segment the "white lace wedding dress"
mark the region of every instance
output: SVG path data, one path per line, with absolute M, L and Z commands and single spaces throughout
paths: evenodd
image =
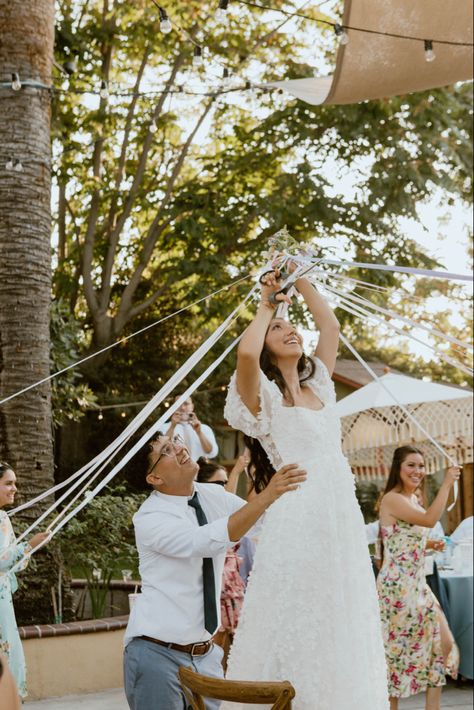
M 301 464 L 307 472 L 307 479 L 298 490 L 283 495 L 265 513 L 241 616 L 230 656 L 227 677 L 238 680 L 289 680 L 297 690 L 293 710 L 388 710 L 386 668 L 375 582 L 368 551 L 363 518 L 354 493 L 354 478 L 341 449 L 339 418 L 336 413 L 334 387 L 324 364 L 316 358 L 316 372 L 306 384 L 311 386 L 324 405 L 318 412 L 304 407 L 284 407 L 278 386 L 261 374 L 261 410 L 257 419 L 250 413 L 237 394 L 234 375 L 229 386 L 225 414 L 230 425 L 259 440 L 275 468 L 291 463 Z M 223 703 L 220 710 L 231 710 L 267 707 Z

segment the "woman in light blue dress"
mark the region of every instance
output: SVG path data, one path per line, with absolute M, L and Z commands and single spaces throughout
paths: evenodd
M 6 656 L 11 671 L 15 680 L 19 694 L 23 699 L 27 694 L 25 676 L 25 661 L 22 647 L 16 623 L 12 597 L 17 588 L 17 581 L 14 573 L 10 571 L 18 561 L 22 560 L 19 570 L 23 570 L 27 566 L 31 550 L 48 539 L 49 533 L 39 533 L 33 536 L 29 542 L 17 543 L 9 517 L 3 508 L 13 504 L 16 491 L 16 476 L 9 465 L 0 462 L 0 652 Z

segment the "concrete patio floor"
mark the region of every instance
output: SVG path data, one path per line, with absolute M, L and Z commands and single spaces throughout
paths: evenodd
M 29 710 L 128 710 L 128 706 L 122 689 L 113 689 L 94 694 L 67 696 L 39 701 L 26 702 L 25 708 Z M 451 684 L 443 691 L 442 704 L 442 709 L 454 708 L 458 710 L 470 710 L 474 709 L 473 696 L 473 688 L 472 684 L 464 684 L 460 689 Z M 421 694 L 400 702 L 399 706 L 400 710 L 424 710 L 424 698 Z

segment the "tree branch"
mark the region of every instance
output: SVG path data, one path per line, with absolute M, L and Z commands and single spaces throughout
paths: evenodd
M 99 214 L 101 198 L 101 190 L 99 186 L 92 192 L 91 204 L 88 216 L 82 259 L 82 273 L 84 288 L 84 293 L 93 318 L 97 317 L 102 309 L 100 305 L 93 285 L 92 274 L 93 257 L 95 236 Z M 94 143 L 94 148 L 92 160 L 94 178 L 100 184 L 101 166 L 104 138 L 98 138 Z M 102 61 L 102 75 L 107 82 L 110 74 L 112 54 L 112 43 L 108 40 L 104 40 L 101 47 Z M 113 33 L 115 27 L 115 14 L 107 20 L 108 6 L 107 0 L 104 0 L 102 16 L 102 31 L 106 37 L 107 24 Z M 107 99 L 100 97 L 99 113 L 106 111 Z
M 204 110 L 187 139 L 176 162 L 169 180 L 166 192 L 162 200 L 157 213 L 149 229 L 144 243 L 139 262 L 123 293 L 117 315 L 121 318 L 130 310 L 133 297 L 139 285 L 143 272 L 147 266 L 152 254 L 154 247 L 159 236 L 170 222 L 170 220 L 162 222 L 163 213 L 167 206 L 171 197 L 175 183 L 180 173 L 190 147 L 196 134 L 201 126 L 213 104 L 214 97 L 206 105 Z
M 100 299 L 100 306 L 103 310 L 107 308 L 110 297 L 111 289 L 111 283 L 116 251 L 120 236 L 120 231 L 114 228 L 114 223 L 117 212 L 117 202 L 114 200 L 111 205 L 107 221 L 106 232 L 106 241 L 108 244 L 107 252 L 102 272 Z M 144 53 L 137 75 L 134 87 L 132 100 L 128 109 L 124 132 L 124 136 L 115 179 L 115 190 L 119 189 L 123 176 L 132 123 L 138 99 L 138 95 L 142 78 L 150 53 L 150 47 L 147 46 Z
M 111 236 L 111 242 L 117 244 L 120 235 L 132 209 L 135 199 L 144 176 L 148 154 L 154 139 L 154 135 L 149 130 L 144 141 L 135 176 L 122 212 L 119 217 Z M 173 85 L 177 74 L 185 58 L 185 53 L 181 52 L 177 57 L 175 61 L 169 78 L 166 84 L 165 91 L 159 99 L 153 115 L 153 121 L 158 118 L 162 110 L 167 95 L 166 91 Z

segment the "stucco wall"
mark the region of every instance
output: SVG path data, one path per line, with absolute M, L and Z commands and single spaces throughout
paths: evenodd
M 124 629 L 111 631 L 40 638 L 23 639 L 27 668 L 28 700 L 34 700 L 79 693 L 96 692 L 105 689 L 119 687 L 123 684 L 122 665 L 122 649 Z

